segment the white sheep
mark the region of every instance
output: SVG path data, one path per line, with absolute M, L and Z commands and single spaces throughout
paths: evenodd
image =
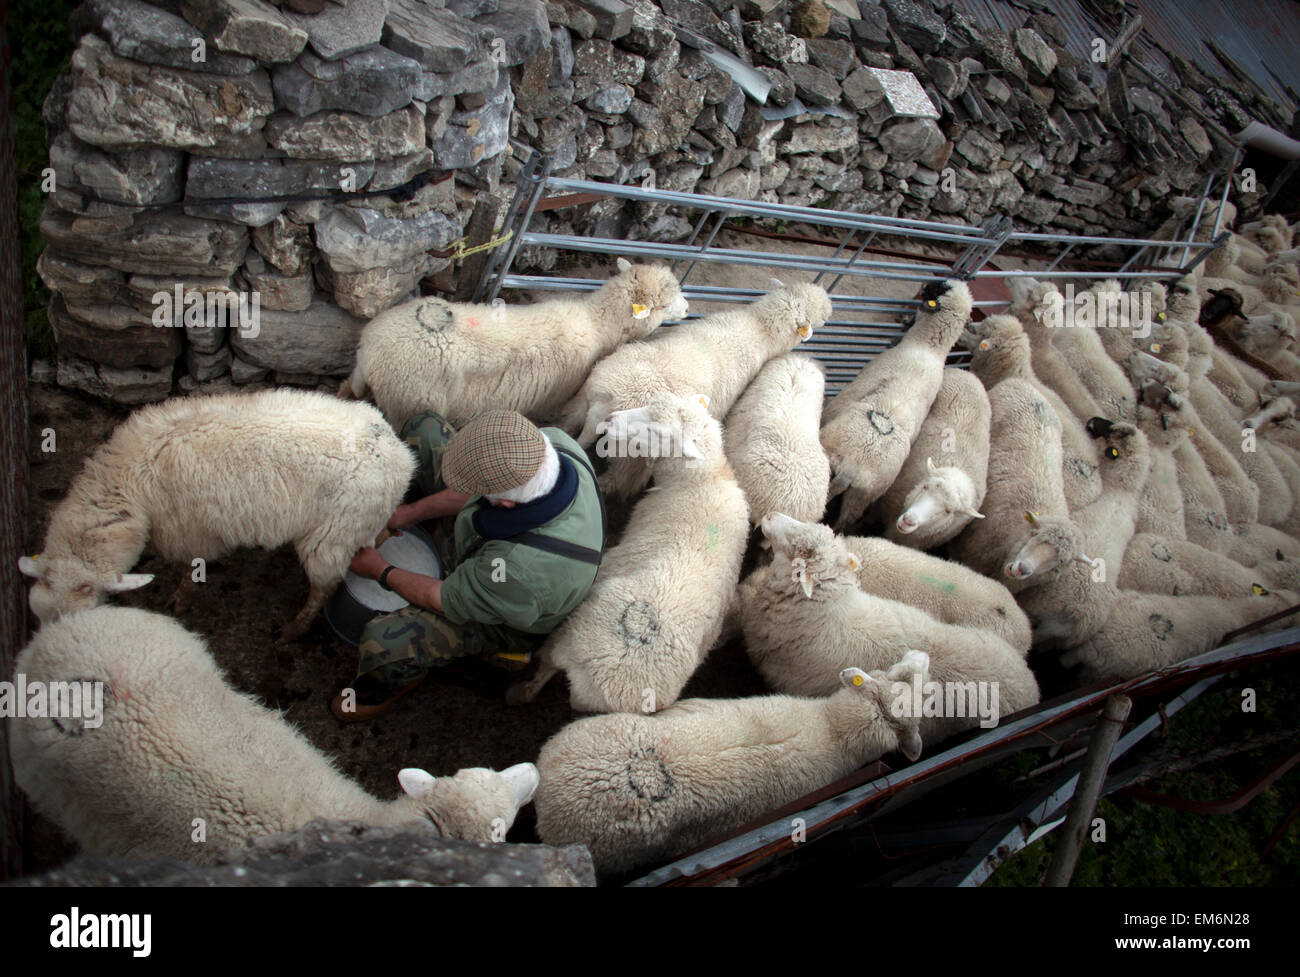
M 830 457 L 833 476 L 830 496 L 846 493 L 835 525 L 846 528 L 860 519 L 867 506 L 880 497 L 896 479 L 910 451 L 913 442 L 941 386 L 946 357 L 964 329 L 973 305 L 970 290 L 963 281 L 947 280 L 928 283 L 921 292 L 921 306 L 914 323 L 896 345 L 875 357 L 824 409 L 821 441 Z
M 1129 594 L 1117 604 L 1106 624 L 1086 642 L 1064 654 L 1060 660 L 1066 667 L 1083 664 L 1082 678 L 1086 681 L 1107 677 L 1130 678 L 1177 662 L 1212 649 L 1220 643 L 1227 632 L 1297 604 L 1296 594 L 1280 592 L 1260 596 L 1226 599 L 1204 596 L 1170 596 L 1150 594 Z M 1269 626 L 1270 631 L 1287 625 L 1281 622 Z
M 978 511 L 985 494 L 989 452 L 990 408 L 984 385 L 968 371 L 950 368 L 943 371 L 943 382 L 899 475 L 877 504 L 886 521 L 886 535 L 891 541 L 917 549 L 930 549 L 951 540 L 973 519 L 984 518 Z M 787 509 L 776 508 L 796 518 L 803 518 Z
M 845 546 L 860 562 L 856 572 L 861 589 L 869 594 L 917 607 L 944 623 L 993 632 L 1022 654 L 1027 654 L 1031 644 L 1030 621 L 1003 584 L 958 563 L 897 545 L 879 537 L 844 536 L 842 540 Z
M 1062 304 L 1052 323 L 1051 342 L 1073 371 L 1099 408 L 1092 416 L 1104 416 L 1116 422 L 1132 422 L 1136 419 L 1133 391 L 1123 370 L 1108 354 L 1098 334 L 1098 329 L 1089 327 L 1080 310 L 1088 303 L 1097 303 L 1099 292 L 1104 297 L 1106 283 L 1099 283 L 1097 292 L 1085 291 L 1076 295 L 1074 309 Z M 1111 285 L 1118 291 L 1118 284 L 1112 281 Z
M 431 296 L 389 308 L 369 322 L 361 333 L 355 368 L 339 392 L 361 398 L 369 388 L 382 412 L 396 428 L 419 411 L 434 410 L 455 427 L 489 409 L 512 409 L 536 419 L 547 417 L 575 394 L 594 363 L 626 342 L 644 338 L 666 321 L 685 317 L 688 305 L 672 272 L 664 267 L 632 264 L 619 257 L 617 274 L 594 292 L 577 297 L 561 297 L 523 306 L 452 303 Z
M 1097 416 L 1102 413 L 1100 405 L 1083 384 L 1065 357 L 1053 344 L 1052 339 L 1058 330 L 1054 327 L 1058 313 L 1064 306 L 1064 299 L 1054 284 L 1025 277 L 1012 279 L 1008 284 L 1013 300 L 1009 310 L 1020 322 L 1030 342 L 1032 369 L 1038 380 L 1057 393 L 1077 419 Z
M 1265 565 L 1258 570 L 1249 569 L 1231 559 L 1190 542 L 1152 534 L 1135 534 L 1128 544 L 1116 584 L 1121 589 L 1148 593 L 1167 594 L 1172 596 L 1202 594 L 1220 597 L 1245 597 L 1259 592 L 1256 588 L 1272 588 L 1283 582 Z
M 973 326 L 964 343 L 972 350 L 971 370 L 990 391 L 1007 378 L 1014 377 L 1029 382 L 1053 408 L 1060 422 L 1063 457 L 1062 480 L 1067 506 L 1071 511 L 1092 502 L 1101 492 L 1102 486 L 1098 471 L 1100 456 L 1095 440 L 1090 436 L 1082 422 L 1053 388 L 1039 379 L 1033 368 L 1030 340 L 1019 317 L 1011 315 L 992 315 Z
M 989 394 L 992 417 L 987 491 L 982 510 L 986 518 L 971 524 L 951 544 L 953 554 L 962 562 L 990 576 L 999 577 L 1011 543 L 1019 532 L 1024 512 L 1031 511 L 1044 516 L 1065 516 L 1068 511 L 1063 489 L 1061 423 L 1047 400 L 1026 380 L 1013 377 L 1000 382 Z
M 571 706 L 582 711 L 652 712 L 672 705 L 720 633 L 728 603 L 737 583 L 750 529 L 745 497 L 724 457 L 721 427 L 700 403 L 670 396 L 657 398 L 644 408 L 617 413 L 609 424 L 618 430 L 617 446 L 643 441 L 660 456 L 652 458 L 655 486 L 636 506 L 618 544 L 606 553 L 591 593 L 543 645 L 537 677 L 512 691 L 512 702 L 529 702 L 559 669 L 568 673 Z
M 665 393 L 686 397 L 702 394 L 708 398 L 710 412 L 721 421 L 766 362 L 809 339 L 831 314 L 831 300 L 823 288 L 810 284 L 797 284 L 772 291 L 750 305 L 721 312 L 677 326 L 649 341 L 629 343 L 598 362 L 579 390 L 564 407 L 559 425 L 574 435 L 585 448 L 596 442 L 598 425 L 614 411 L 636 408 Z M 602 485 L 618 498 L 631 498 L 649 481 L 649 464 L 643 458 L 610 459 L 610 468 L 602 478 Z
M 726 456 L 749 503 L 751 523 L 770 511 L 784 511 L 806 521 L 819 521 L 825 508 L 830 476 L 829 462 L 819 440 L 820 419 L 823 404 L 825 380 L 823 369 L 816 360 L 790 352 L 767 362 L 726 416 L 725 427 Z
M 1039 697 L 1038 687 L 1022 653 L 993 632 L 943 623 L 917 607 L 872 595 L 859 588 L 858 560 L 828 526 L 798 522 L 778 513 L 763 518 L 762 529 L 773 548 L 773 561 L 744 580 L 739 595 L 746 651 L 767 684 L 778 691 L 798 695 L 828 695 L 834 690 L 826 671 L 833 665 L 850 664 L 868 670 L 888 665 L 909 648 L 920 648 L 930 656 L 932 679 L 965 687 L 967 683 L 983 683 L 987 692 L 997 691 L 996 713 L 1001 717 L 1036 704 Z M 919 729 L 925 741 L 932 744 L 982 721 L 972 708 L 951 713 L 925 716 Z
M 417 460 L 373 407 L 307 391 L 276 389 L 253 393 L 174 399 L 138 410 L 90 457 L 51 519 L 42 554 L 20 561 L 23 572 L 38 579 L 29 596 L 32 609 L 44 623 L 68 611 L 99 605 L 106 594 L 137 588 L 152 581 L 152 574 L 128 574 L 149 542 L 165 560 L 185 564 L 188 583 L 193 560 L 213 562 L 241 545 L 273 548 L 292 541 L 312 587 L 305 605 L 281 633 L 282 642 L 301 636 L 340 581 L 357 549 L 374 544 L 407 488 Z
M 824 699 L 798 698 L 782 695 L 729 700 L 689 699 L 654 715 L 621 714 L 583 718 L 563 728 L 543 746 L 537 763 L 542 780 L 535 799 L 538 835 L 550 845 L 585 844 L 602 874 L 625 872 L 639 865 L 660 863 L 833 782 L 881 756 L 897 751 L 914 760 L 922 751 L 915 710 L 895 707 L 914 685 L 927 682 L 927 656 L 911 650 L 885 672 L 846 668 L 830 676 L 840 691 Z
M 397 777 L 404 794 L 395 800 L 380 801 L 339 773 L 334 764 L 276 712 L 228 685 L 202 640 L 168 617 L 137 609 L 102 607 L 74 613 L 42 628 L 18 657 L 17 671 L 29 683 L 101 683 L 102 712 L 88 716 L 28 716 L 10 720 L 11 752 L 16 779 L 38 811 L 58 825 L 88 853 L 124 857 L 171 857 L 198 864 L 213 864 L 223 847 L 240 847 L 263 835 L 296 829 L 316 818 L 356 820 L 380 826 L 428 819 L 445 837 L 499 841 L 538 786 L 534 765 L 522 763 L 498 773 L 482 768 L 460 770 L 454 777 L 435 778 L 419 768 L 402 769 Z
M 1107 580 L 1118 575 L 1126 548 L 1135 530 L 1140 497 L 1149 475 L 1151 457 L 1146 436 L 1132 424 L 1114 424 L 1100 417 L 1089 420 L 1089 430 L 1101 443 L 1103 491 L 1096 501 L 1070 514 L 1070 520 L 1083 532 L 1085 551 L 1091 558 L 1090 563 L 1081 559 L 1062 564 L 1053 574 L 1017 594 L 1021 605 L 1034 624 L 1034 643 L 1037 648 L 1072 647 L 1104 625 L 1119 591 Z M 1024 578 L 1017 570 L 1022 564 L 1014 560 L 1004 572 Z

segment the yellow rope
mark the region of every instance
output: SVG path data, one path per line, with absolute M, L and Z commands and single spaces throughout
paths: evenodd
M 480 245 L 468 248 L 464 247 L 465 237 L 455 242 L 455 246 L 449 257 L 453 261 L 462 259 L 471 255 L 494 249 L 509 241 L 513 236 L 513 230 L 508 230 L 503 234 Z

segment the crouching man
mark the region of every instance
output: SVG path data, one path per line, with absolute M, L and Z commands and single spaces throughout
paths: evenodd
M 439 415 L 428 412 L 409 419 L 400 433 L 420 454 L 417 482 L 425 497 L 399 507 L 388 524 L 394 530 L 432 519 L 455 517 L 446 551 L 454 568 L 443 580 L 393 567 L 373 548 L 362 549 L 350 564 L 354 573 L 371 578 L 408 600 L 410 607 L 372 619 L 361 635 L 357 678 L 332 703 L 336 718 L 355 722 L 382 714 L 404 695 L 418 687 L 430 670 L 457 658 L 474 655 L 511 670 L 523 669 L 544 639 L 586 597 L 595 578 L 605 540 L 604 507 L 590 462 L 578 443 L 556 427 L 540 430 L 516 411 L 498 410 L 479 415 L 454 434 Z

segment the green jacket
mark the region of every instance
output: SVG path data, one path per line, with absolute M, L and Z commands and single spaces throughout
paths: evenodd
M 459 513 L 454 524 L 454 550 L 457 566 L 444 580 L 441 593 L 444 615 L 454 624 L 501 624 L 526 633 L 545 634 L 553 630 L 585 599 L 596 577 L 596 565 L 504 539 L 488 539 L 474 552 L 481 540 L 473 525 L 473 513 L 489 503 L 475 495 Z M 599 490 L 588 465 L 568 459 L 578 468 L 579 489 L 571 504 L 559 515 L 532 532 L 555 537 L 598 551 L 602 549 L 602 517 Z M 563 446 L 585 459 L 586 455 L 576 441 L 557 428 L 543 428 L 543 432 L 555 446 Z

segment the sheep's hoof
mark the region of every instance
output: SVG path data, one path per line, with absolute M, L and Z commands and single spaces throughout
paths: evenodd
M 505 694 L 505 702 L 511 706 L 518 706 L 530 704 L 534 699 L 536 694 L 532 688 L 532 681 L 520 681 L 511 684 Z
M 284 626 L 275 642 L 276 647 L 295 642 L 306 632 L 308 625 L 295 619 Z

